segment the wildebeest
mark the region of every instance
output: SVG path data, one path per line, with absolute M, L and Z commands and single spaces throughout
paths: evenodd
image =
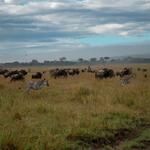
M 0 69 L 0 75 L 4 75 L 6 72 L 10 72 L 6 69 Z
M 81 74 L 80 73 L 79 69 L 69 69 L 68 72 L 68 74 L 72 76 L 77 75 Z
M 87 71 L 87 68 L 83 68 L 85 69 L 81 69 L 82 74 L 83 73 Z
M 3 69 L 5 70 L 0 70 L 0 75 L 2 75 L 6 78 L 10 77 L 11 79 L 13 75 L 13 79 L 14 78 L 16 77 L 16 79 L 18 75 L 18 77 L 21 76 L 19 77 L 27 75 L 27 72 L 24 70 L 23 69 L 19 71 L 20 70 L 9 71 L 11 70 Z
M 111 69 L 110 69 L 105 68 L 100 70 L 96 72 L 95 73 L 95 78 L 97 79 L 110 78 L 114 77 L 115 75 L 113 70 Z
M 144 68 L 145 69 L 142 69 L 143 72 L 147 72 L 148 70 Z
M 137 71 L 141 71 L 141 68 L 137 68 Z
M 10 81 L 25 80 L 23 79 L 25 79 L 23 74 L 20 72 L 18 74 L 14 74 L 10 76 L 11 80 Z
M 42 77 L 42 73 L 41 72 L 37 72 L 34 74 L 32 74 L 32 79 L 41 79 Z
M 19 72 L 23 74 L 24 76 L 28 74 L 29 73 L 25 70 L 23 69 L 22 68 Z
M 17 70 L 13 71 L 9 71 L 3 74 L 4 77 L 6 78 L 10 77 L 15 74 L 19 74 L 19 71 Z
M 147 74 L 144 74 L 144 78 L 147 78 L 148 77 Z
M 55 78 L 56 79 L 58 77 L 68 77 L 67 71 L 64 69 L 58 69 L 54 70 L 52 73 L 51 71 L 51 76 Z
M 116 72 L 116 76 L 118 76 L 123 77 L 127 75 L 131 75 L 132 73 L 132 68 L 124 68 L 122 71 L 118 72 Z
M 29 82 L 27 89 L 27 93 L 28 92 L 31 90 L 38 90 L 43 88 L 44 87 L 48 87 L 49 85 L 48 81 L 44 79 L 36 82 Z

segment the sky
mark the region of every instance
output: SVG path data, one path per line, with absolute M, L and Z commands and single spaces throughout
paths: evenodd
M 133 55 L 150 57 L 150 0 L 0 0 L 0 62 L 6 62 L 19 61 L 24 62 L 36 59 L 40 61 L 47 60 L 56 60 L 62 57 L 67 57 L 68 60 L 74 60 L 82 57 L 83 58 L 88 59 L 92 57 L 100 57 L 107 56 L 111 57 L 118 56 L 131 56 Z

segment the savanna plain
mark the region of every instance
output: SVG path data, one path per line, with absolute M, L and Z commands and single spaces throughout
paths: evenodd
M 42 71 L 46 71 L 44 78 L 49 81 L 49 86 L 37 91 L 31 91 L 28 93 L 25 92 L 26 87 L 31 78 L 31 73 L 29 73 L 24 81 L 9 82 L 10 80 L 0 76 L 0 150 L 150 150 L 150 65 L 139 65 L 126 65 L 129 67 L 133 67 L 133 70 L 136 74 L 136 78 L 131 80 L 130 84 L 122 86 L 119 77 L 115 77 L 110 79 L 96 80 L 93 73 L 80 73 L 79 75 L 71 77 L 54 79 L 49 74 L 50 68 L 35 67 L 31 68 L 31 72 Z M 124 67 L 123 65 L 106 66 L 116 71 Z M 148 69 L 146 78 L 144 77 L 144 73 L 141 71 L 137 71 L 138 66 L 139 67 Z

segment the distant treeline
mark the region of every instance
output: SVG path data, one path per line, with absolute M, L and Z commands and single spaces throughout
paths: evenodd
M 17 61 L 13 62 L 1 63 L 0 66 L 7 67 L 18 67 L 35 66 L 58 66 L 81 65 L 88 65 L 105 64 L 114 64 L 131 63 L 150 63 L 150 58 L 142 58 L 126 57 L 119 58 L 103 57 L 98 58 L 100 59 L 94 58 L 92 58 L 88 60 L 82 59 L 84 58 L 79 58 L 78 60 L 74 61 L 70 61 L 68 60 L 64 57 L 60 58 L 59 60 L 51 61 L 46 60 L 42 62 L 39 62 L 39 61 L 35 59 L 30 62 L 19 62 Z

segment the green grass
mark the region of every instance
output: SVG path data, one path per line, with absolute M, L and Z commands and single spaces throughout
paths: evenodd
M 124 142 L 121 146 L 121 149 L 124 150 L 140 149 L 146 149 L 146 150 L 150 149 L 150 129 L 145 129 L 145 130 L 141 132 L 138 136 L 130 141 L 128 141 L 128 140 Z

